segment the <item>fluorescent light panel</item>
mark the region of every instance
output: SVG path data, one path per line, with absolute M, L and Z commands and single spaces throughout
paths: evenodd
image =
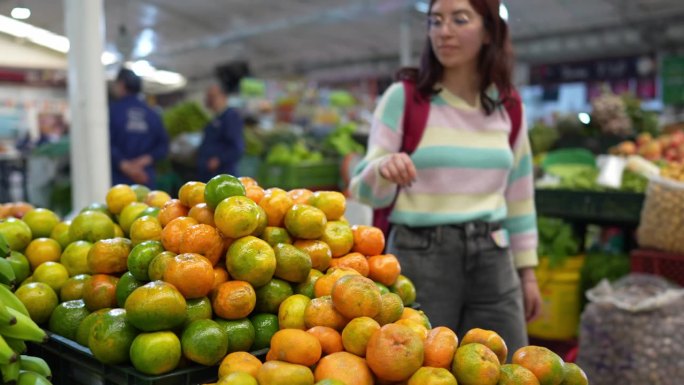
M 12 18 L 22 20 L 27 19 L 31 16 L 31 12 L 30 9 L 23 7 L 16 7 L 12 9 L 11 14 Z

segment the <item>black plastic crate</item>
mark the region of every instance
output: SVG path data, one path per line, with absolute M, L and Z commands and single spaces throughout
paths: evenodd
M 216 382 L 218 375 L 218 366 L 209 367 L 196 365 L 187 368 L 179 369 L 163 375 L 155 376 L 146 375 L 138 371 L 133 366 L 113 365 L 106 365 L 96 360 L 88 348 L 60 336 L 48 332 L 50 339 L 44 344 L 28 343 L 28 354 L 40 357 L 46 360 L 53 373 L 52 381 L 54 385 L 192 385 Z

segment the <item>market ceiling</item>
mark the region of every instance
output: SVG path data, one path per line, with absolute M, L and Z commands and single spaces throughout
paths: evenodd
M 255 74 L 263 75 L 344 73 L 371 69 L 385 71 L 397 66 L 399 47 L 399 31 L 402 20 L 409 20 L 412 32 L 411 38 L 414 54 L 418 54 L 424 40 L 424 15 L 418 11 L 413 0 L 105 0 L 106 46 L 110 52 L 129 52 L 134 60 L 145 59 L 157 67 L 180 72 L 194 80 L 213 75 L 215 65 L 233 60 L 247 60 Z M 602 56 L 651 52 L 655 48 L 667 49 L 684 45 L 684 25 L 677 22 L 684 19 L 684 0 L 508 0 L 506 5 L 519 59 L 528 62 L 549 62 Z M 50 0 L 0 0 L 0 14 L 8 16 L 20 2 L 32 11 L 28 23 L 64 35 L 63 2 Z

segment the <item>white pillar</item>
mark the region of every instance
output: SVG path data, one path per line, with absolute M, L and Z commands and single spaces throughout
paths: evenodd
M 72 197 L 73 211 L 78 211 L 92 202 L 103 202 L 111 183 L 108 113 L 106 98 L 106 80 L 101 58 L 103 50 L 104 32 L 103 0 L 64 0 L 66 33 L 70 43 L 68 58 L 68 88 L 72 122 L 70 130 Z
M 402 17 L 400 27 L 400 67 L 407 67 L 412 65 L 412 53 L 411 30 L 411 24 L 410 19 L 412 8 L 407 8 Z

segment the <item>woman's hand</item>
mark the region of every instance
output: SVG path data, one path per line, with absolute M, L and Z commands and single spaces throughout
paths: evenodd
M 522 288 L 526 322 L 531 322 L 539 317 L 541 310 L 542 302 L 539 287 L 534 272 L 533 268 L 524 268 L 519 271 Z
M 381 176 L 387 180 L 397 184 L 402 187 L 410 186 L 415 180 L 417 175 L 415 166 L 409 155 L 405 153 L 396 153 L 388 156 L 380 165 L 379 171 Z

